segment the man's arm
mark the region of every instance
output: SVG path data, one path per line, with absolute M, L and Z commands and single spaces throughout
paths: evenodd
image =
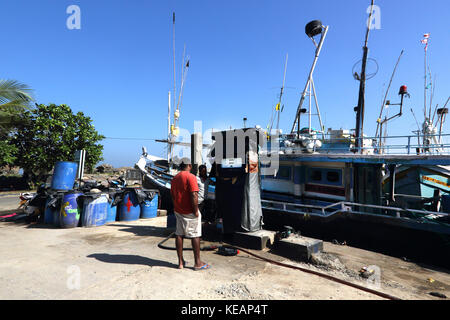
M 191 192 L 191 199 L 193 212 L 196 217 L 198 217 L 199 213 L 198 206 L 198 193 L 197 191 L 195 192 Z

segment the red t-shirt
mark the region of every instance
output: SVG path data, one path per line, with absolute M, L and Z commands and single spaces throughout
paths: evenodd
M 171 193 L 174 205 L 174 211 L 180 214 L 193 214 L 193 208 L 191 198 L 191 193 L 194 192 L 199 191 L 199 189 L 196 177 L 188 171 L 182 171 L 176 175 L 173 179 L 171 183 Z

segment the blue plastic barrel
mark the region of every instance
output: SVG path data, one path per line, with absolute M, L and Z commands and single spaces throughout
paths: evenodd
M 140 217 L 143 219 L 148 219 L 157 217 L 158 203 L 158 194 L 155 194 L 154 198 L 151 200 L 146 200 L 143 204 L 139 205 L 141 206 L 141 210 Z
M 114 207 L 113 204 L 117 195 L 117 190 L 112 190 L 110 189 L 108 193 L 109 202 L 108 205 L 107 216 L 106 223 L 111 223 L 117 221 L 117 203 Z
M 119 221 L 134 221 L 139 219 L 141 210 L 140 206 L 135 193 L 132 191 L 126 191 L 125 195 L 123 199 L 119 205 L 118 211 Z
M 69 190 L 73 189 L 74 184 L 76 177 L 78 167 L 78 163 L 74 162 L 67 162 L 61 161 L 56 163 L 54 170 L 53 176 L 52 178 L 51 189 L 64 191 L 65 190 Z
M 117 206 L 112 207 L 110 203 L 108 206 L 107 214 L 107 218 L 105 223 L 111 223 L 116 221 L 117 215 Z
M 107 216 L 109 203 L 106 194 L 102 194 L 100 195 L 85 195 L 83 202 L 83 209 L 81 217 L 81 227 L 92 227 L 101 226 L 106 223 Z
M 45 206 L 44 219 L 44 224 L 54 224 L 54 220 L 55 212 L 53 212 L 58 210 L 54 208 L 48 206 L 48 201 L 49 203 L 50 199 L 47 199 Z
M 62 193 L 55 193 L 47 196 L 46 205 L 45 203 L 44 219 L 44 223 L 59 226 L 59 221 L 60 201 L 62 197 Z
M 59 221 L 59 226 L 63 228 L 73 228 L 78 226 L 79 221 L 81 212 L 81 208 L 79 208 L 77 198 L 83 194 L 80 192 L 69 192 L 63 195 L 61 204 L 61 208 L 58 215 Z

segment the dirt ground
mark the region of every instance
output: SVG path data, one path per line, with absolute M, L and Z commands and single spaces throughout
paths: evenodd
M 275 265 L 243 253 L 233 257 L 224 257 L 213 251 L 202 251 L 202 260 L 211 264 L 213 268 L 203 271 L 194 271 L 192 251 L 185 251 L 186 269 L 177 270 L 176 251 L 160 249 L 157 245 L 170 233 L 166 228 L 166 216 L 153 219 L 130 222 L 118 222 L 95 228 L 58 229 L 51 226 L 14 223 L 0 223 L 0 299 L 151 299 L 176 300 L 180 299 L 275 300 L 289 300 L 316 299 L 325 300 L 382 299 L 371 294 L 309 274 Z M 435 270 L 387 256 L 345 246 L 324 243 L 324 256 L 317 261 L 322 261 L 322 266 L 290 261 L 266 250 L 252 252 L 274 260 L 315 270 L 363 285 L 368 286 L 367 280 L 361 278 L 358 273 L 362 266 L 376 265 L 380 268 L 381 281 L 379 290 L 402 299 L 439 299 L 428 294 L 435 290 L 450 297 L 450 274 L 444 270 Z M 174 247 L 174 240 L 170 239 L 164 244 Z M 185 246 L 190 248 L 190 244 L 185 240 Z

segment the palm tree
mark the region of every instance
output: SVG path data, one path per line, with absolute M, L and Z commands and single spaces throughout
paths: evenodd
M 7 129 L 13 127 L 18 116 L 25 111 L 30 109 L 30 102 L 34 100 L 31 95 L 32 89 L 25 84 L 23 84 L 15 80 L 4 80 L 0 79 L 0 126 Z

